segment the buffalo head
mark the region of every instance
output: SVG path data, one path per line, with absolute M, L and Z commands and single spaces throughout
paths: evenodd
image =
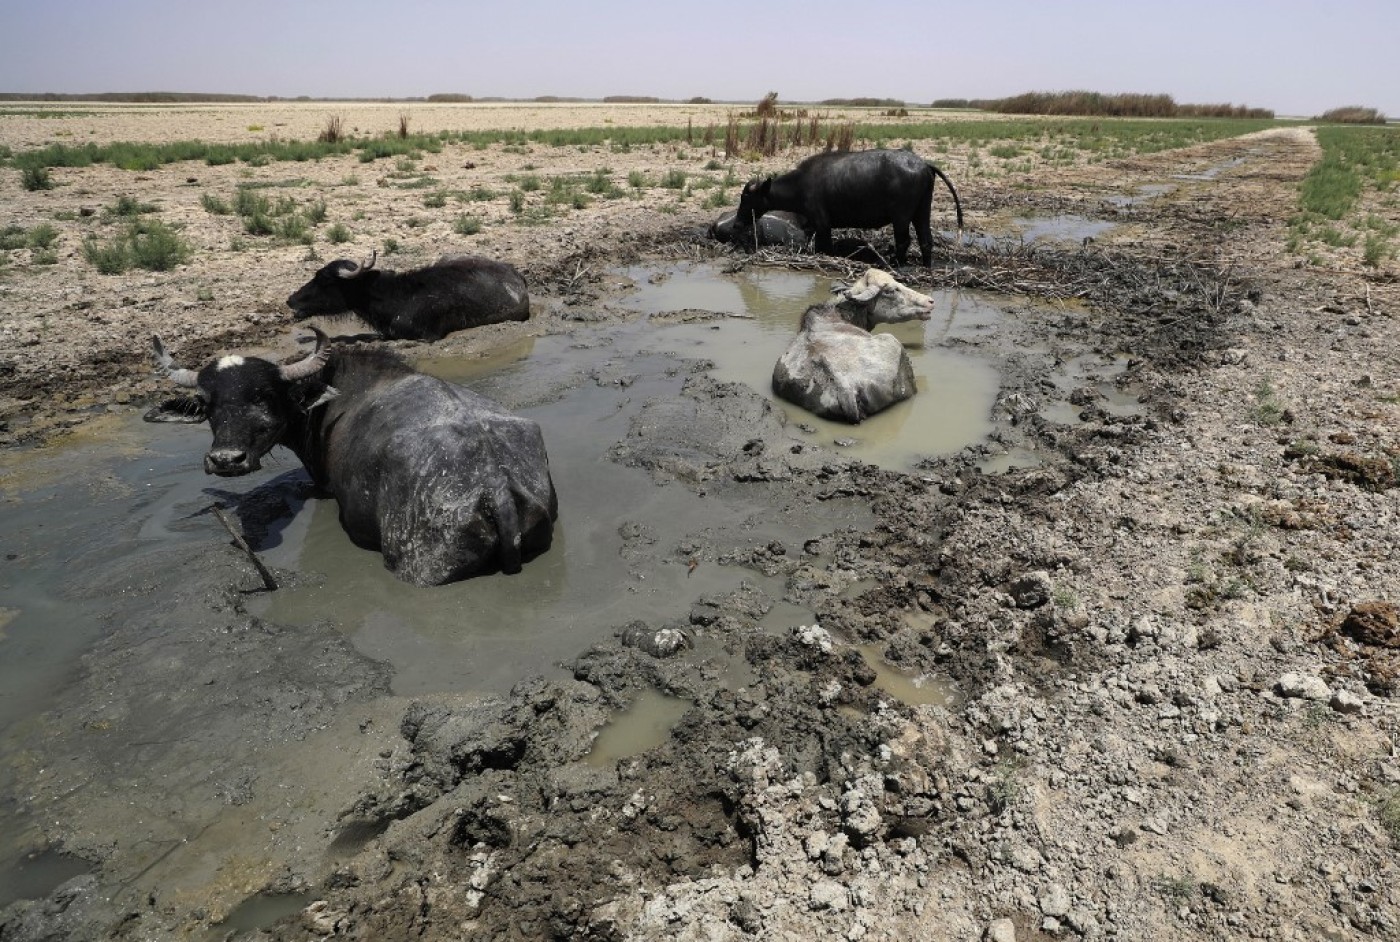
M 335 397 L 337 390 L 318 379 L 329 355 L 325 334 L 315 329 L 316 347 L 308 356 L 292 364 L 279 365 L 260 358 L 228 354 L 211 361 L 197 371 L 177 367 L 158 336 L 152 338 L 158 369 L 177 385 L 195 390 L 195 395 L 169 399 L 145 414 L 146 421 L 197 423 L 208 419 L 214 434 L 213 444 L 204 459 L 205 472 L 222 476 L 238 476 L 259 470 L 261 457 L 282 441 L 298 414 L 304 414 Z
M 320 315 L 333 316 L 347 313 L 352 309 L 355 288 L 372 274 L 377 255 L 377 251 L 362 265 L 346 259 L 335 260 L 322 267 L 309 282 L 289 296 L 287 303 L 298 320 Z
M 757 219 L 772 209 L 770 194 L 773 179 L 770 177 L 761 181 L 753 180 L 746 184 L 741 192 L 740 199 L 734 221 L 734 229 L 739 232 L 751 232 Z
M 901 284 L 890 273 L 871 267 L 860 279 L 847 286 L 835 285 L 833 290 L 837 297 L 837 306 L 848 321 L 869 330 L 882 323 L 889 324 L 913 320 L 929 320 L 935 308 L 934 299 Z

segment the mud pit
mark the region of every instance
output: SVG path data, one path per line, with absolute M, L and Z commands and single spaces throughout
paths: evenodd
M 555 425 L 545 428 L 557 477 L 565 455 L 589 468 L 561 493 L 562 544 L 521 576 L 560 619 L 525 642 L 396 599 L 372 557 L 344 547 L 330 507 L 310 496 L 293 464 L 232 484 L 191 474 L 208 432 L 139 426 L 125 409 L 68 446 L 7 454 L 6 597 L 34 590 L 77 635 L 46 676 L 71 678 L 51 697 L 15 708 L 3 738 L 6 860 L 32 855 L 45 900 L 15 903 L 0 919 L 5 939 L 153 937 L 974 939 L 1005 919 L 1020 938 L 1384 938 L 1398 926 L 1393 844 L 1376 807 L 1399 782 L 1383 650 L 1316 641 L 1357 602 L 1394 596 L 1396 491 L 1325 476 L 1329 453 L 1396 454 L 1394 287 L 1295 272 L 1280 251 L 1288 193 L 1311 159 L 1306 139 L 1282 135 L 1128 162 L 1080 204 L 971 186 L 996 251 L 944 248 L 941 263 L 908 279 L 940 294 L 939 316 L 905 344 L 973 360 L 996 378 L 979 427 L 960 444 L 864 457 L 779 411 L 755 386 L 724 377 L 726 349 L 754 347 L 763 325 L 725 316 L 722 301 L 647 300 L 686 281 L 790 282 L 793 311 L 842 268 L 804 256 L 745 258 L 696 242 L 691 219 L 601 251 L 534 263 L 542 301 L 532 324 L 403 351 Z M 287 587 L 268 597 L 207 513 L 212 488 L 232 504 Z M 1011 220 L 1061 214 L 1116 222 L 1090 246 L 1022 246 Z M 442 594 L 452 610 L 521 611 L 509 581 Z M 682 628 L 695 646 L 661 659 L 622 640 Z M 12 640 L 36 636 L 28 600 L 4 627 Z

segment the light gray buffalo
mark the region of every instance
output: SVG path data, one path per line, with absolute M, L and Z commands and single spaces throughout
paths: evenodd
M 382 552 L 385 567 L 401 580 L 418 585 L 438 585 L 493 571 L 518 572 L 524 561 L 550 548 L 558 504 L 540 426 L 461 386 L 416 372 L 396 355 L 382 350 L 325 346 L 325 335 L 318 331 L 315 351 L 295 364 L 280 365 L 254 356 L 224 355 L 195 370 L 176 367 L 157 336 L 155 344 L 156 361 L 172 382 L 196 393 L 167 400 L 146 414 L 147 421 L 210 422 L 214 440 L 203 461 L 206 473 L 237 477 L 260 469 L 262 456 L 279 444 L 293 450 L 317 485 L 337 499 L 340 523 L 354 544 Z
M 934 309 L 934 300 L 902 285 L 884 271 L 872 268 L 854 284 L 838 289 L 835 302 L 810 307 L 802 317 L 798 333 L 775 366 L 771 383 L 776 395 L 822 417 L 854 424 L 916 394 L 914 371 L 902 343 L 892 335 L 870 333 L 877 324 L 929 319 Z

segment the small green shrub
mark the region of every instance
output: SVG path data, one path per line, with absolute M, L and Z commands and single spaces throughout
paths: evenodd
M 58 255 L 56 251 L 52 249 L 35 249 L 31 255 L 31 261 L 37 265 L 55 265 L 58 261 Z
M 232 211 L 231 205 L 219 197 L 206 193 L 201 195 L 200 200 L 201 206 L 210 213 L 216 215 L 230 215 Z
M 327 239 L 331 242 L 337 244 L 348 242 L 352 237 L 350 230 L 342 223 L 337 222 L 327 229 L 326 234 Z
M 159 209 L 155 204 L 143 203 L 131 196 L 121 195 L 112 206 L 106 208 L 105 213 L 110 216 L 117 217 L 132 217 L 155 212 Z
M 274 234 L 275 228 L 272 218 L 263 210 L 244 216 L 244 231 L 250 235 L 262 236 Z
M 1366 234 L 1363 250 L 1363 263 L 1368 267 L 1376 268 L 1393 256 L 1394 250 L 1389 241 L 1384 235 L 1375 232 Z
M 1378 798 L 1376 804 L 1378 817 L 1382 826 L 1390 836 L 1393 841 L 1400 842 L 1400 788 L 1392 788 Z
M 152 271 L 168 271 L 187 261 L 192 253 L 191 249 L 172 227 L 158 221 L 152 221 L 133 226 L 130 235 L 132 258 L 135 266 Z
M 303 214 L 307 221 L 312 225 L 319 225 L 326 221 L 328 213 L 327 205 L 324 200 L 318 200 L 317 202 L 309 204 L 303 210 Z
M 509 205 L 512 212 L 518 214 L 523 211 L 525 204 L 524 194 L 519 190 L 515 190 L 510 194 L 509 201 Z
M 41 191 L 53 189 L 53 184 L 49 170 L 41 164 L 27 163 L 21 166 L 21 184 L 26 191 Z
M 385 256 L 392 255 L 398 252 L 400 248 L 399 242 L 394 237 L 385 237 L 382 242 L 382 251 Z
M 424 195 L 423 204 L 425 208 L 441 208 L 446 205 L 447 197 L 447 193 L 440 191 Z
M 646 184 L 645 175 L 640 170 L 631 170 L 628 175 L 628 185 L 634 189 L 641 190 Z
M 89 236 L 83 241 L 82 252 L 83 256 L 99 273 L 108 275 L 124 273 L 131 268 L 133 263 L 129 239 L 124 235 L 100 243 L 95 236 Z
M 668 171 L 662 178 L 661 185 L 663 188 L 680 190 L 685 188 L 687 181 L 687 175 L 685 171 L 678 169 L 673 169 Z
M 0 230 L 0 250 L 12 250 L 25 247 L 28 243 L 28 237 L 26 231 L 20 226 L 11 224 Z
M 308 241 L 310 236 L 310 227 L 303 216 L 295 214 L 284 216 L 277 220 L 273 227 L 276 236 L 289 242 Z
M 270 202 L 267 197 L 251 187 L 241 185 L 236 192 L 234 207 L 237 214 L 241 216 L 268 215 L 271 209 Z
M 482 220 L 477 216 L 461 215 L 454 221 L 453 228 L 456 233 L 460 235 L 467 236 L 474 235 L 480 232 L 483 226 Z
M 40 223 L 27 232 L 27 244 L 31 250 L 43 250 L 51 248 L 58 239 L 59 233 L 57 229 L 48 223 Z

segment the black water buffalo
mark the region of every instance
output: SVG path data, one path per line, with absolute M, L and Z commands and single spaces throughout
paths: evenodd
M 817 251 L 830 254 L 833 228 L 877 228 L 891 223 L 894 231 L 896 264 L 904 266 L 910 241 L 909 224 L 914 223 L 925 267 L 931 264 L 932 246 L 930 219 L 935 179 L 942 178 L 953 196 L 960 231 L 964 223 L 958 194 L 944 172 L 911 152 L 900 150 L 873 150 L 853 152 L 827 152 L 804 159 L 793 171 L 747 184 L 741 193 L 735 236 L 736 244 L 752 244 L 753 220 L 775 209 L 801 214 L 815 235 Z
M 215 437 L 203 461 L 207 473 L 232 477 L 259 470 L 261 457 L 279 443 L 293 450 L 317 484 L 337 499 L 342 527 L 357 546 L 382 551 L 385 566 L 400 579 L 418 585 L 438 585 L 493 571 L 518 572 L 523 562 L 549 548 L 558 508 L 540 427 L 465 388 L 419 373 L 389 351 L 325 347 L 325 335 L 318 331 L 316 351 L 297 363 L 281 366 L 257 357 L 223 356 L 196 370 L 175 368 L 158 337 L 154 339 L 157 362 L 175 384 L 196 389 L 197 396 L 168 400 L 146 414 L 147 421 L 210 422 Z
M 758 245 L 763 246 L 784 246 L 795 248 L 804 247 L 811 237 L 801 216 L 789 212 L 773 211 L 760 217 L 758 221 Z M 722 243 L 733 243 L 735 235 L 737 212 L 731 211 L 722 215 L 709 229 L 710 237 Z M 746 230 L 749 240 L 748 247 L 753 248 L 753 226 Z
M 436 341 L 451 332 L 498 322 L 528 320 L 529 300 L 525 282 L 514 266 L 472 255 L 447 255 L 428 267 L 401 272 L 373 268 L 377 253 L 362 265 L 343 259 L 324 265 L 312 279 L 288 298 L 287 303 L 298 320 L 319 315 L 355 314 L 386 338 Z

